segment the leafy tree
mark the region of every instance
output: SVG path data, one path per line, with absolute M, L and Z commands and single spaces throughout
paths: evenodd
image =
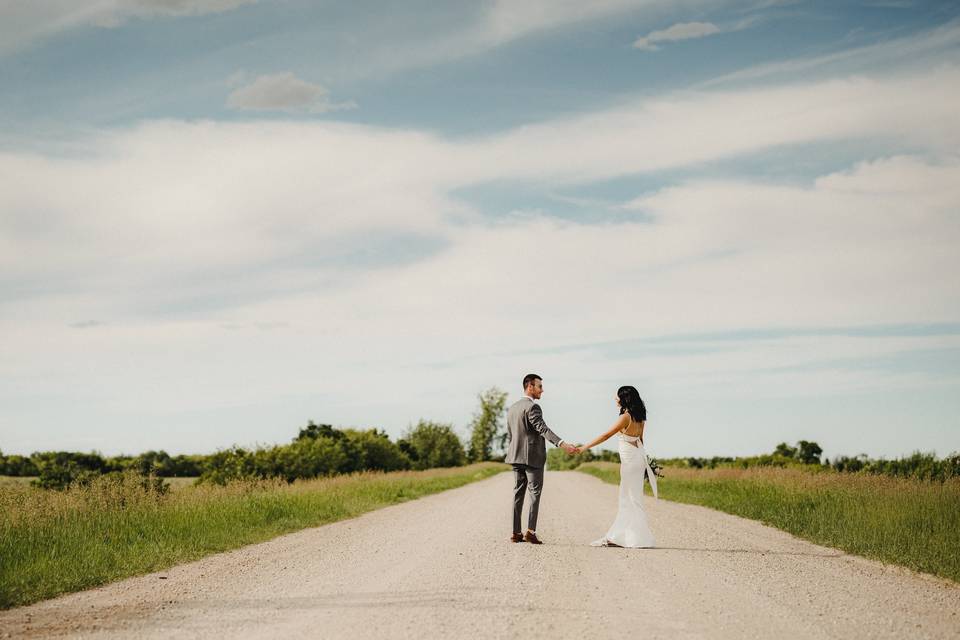
M 492 459 L 494 443 L 499 439 L 498 445 L 500 449 L 504 448 L 507 433 L 503 419 L 507 394 L 496 387 L 492 387 L 477 396 L 481 406 L 475 414 L 470 425 L 471 436 L 468 457 L 471 462 L 478 462 Z
M 0 450 L 0 475 L 17 476 L 23 476 L 36 475 L 36 470 L 26 457 L 14 454 L 6 457 Z M 25 469 L 33 472 L 31 473 L 24 473 Z
M 299 440 L 289 445 L 275 448 L 276 456 L 276 472 L 268 475 L 279 475 L 290 481 L 321 476 L 327 476 L 342 472 L 348 465 L 348 458 L 344 449 L 337 440 L 324 436 Z
M 235 447 L 219 451 L 210 455 L 205 469 L 200 478 L 200 482 L 206 482 L 223 485 L 232 480 L 258 477 L 253 453 L 241 447 Z
M 151 450 L 139 455 L 131 460 L 128 467 L 133 469 L 143 475 L 149 475 L 166 476 L 169 472 L 171 457 L 164 451 L 153 451 Z
M 167 477 L 196 477 L 202 474 L 204 464 L 206 456 L 200 455 L 180 455 L 171 457 L 165 471 Z
M 417 469 L 423 469 L 437 467 L 461 466 L 465 463 L 466 457 L 463 446 L 452 425 L 430 422 L 421 419 L 418 424 L 407 431 L 405 438 L 408 449 L 413 451 L 413 466 Z
M 323 424 L 317 425 L 310 419 L 307 426 L 301 429 L 294 441 L 310 438 L 327 437 L 336 440 L 342 440 L 346 435 L 341 431 L 328 424 Z
M 823 451 L 821 447 L 816 442 L 801 440 L 797 443 L 797 452 L 795 456 L 798 460 L 804 464 L 820 464 L 820 457 Z
M 398 447 L 402 453 L 410 459 L 413 468 L 420 468 L 418 464 L 419 459 L 419 454 L 411 442 L 405 438 L 400 438 L 397 442 Z
M 619 462 L 619 453 L 615 451 L 605 449 L 601 449 L 598 453 L 594 454 L 598 456 L 599 460 L 606 462 Z
M 348 429 L 343 432 L 347 440 L 353 445 L 352 450 L 357 452 L 358 456 L 357 465 L 359 469 L 368 470 L 390 471 L 410 469 L 412 462 L 408 455 L 403 452 L 398 444 L 391 441 L 386 433 L 377 429 L 363 430 Z
M 52 489 L 65 489 L 70 485 L 77 482 L 87 483 L 94 477 L 98 476 L 109 470 L 105 460 L 99 453 L 79 453 L 60 451 L 49 452 L 37 452 L 31 455 L 31 461 L 36 468 L 38 478 L 31 483 L 35 486 Z
M 776 446 L 774 451 L 774 455 L 779 455 L 786 458 L 795 458 L 797 454 L 797 448 L 789 446 L 786 442 L 782 442 Z

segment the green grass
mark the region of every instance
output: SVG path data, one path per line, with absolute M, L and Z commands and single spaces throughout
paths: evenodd
M 960 478 L 937 482 L 873 475 L 772 468 L 702 470 L 667 468 L 658 483 L 660 497 L 673 501 L 701 505 L 762 522 L 814 542 L 885 562 L 904 566 L 960 582 Z M 582 465 L 577 469 L 613 484 L 619 483 L 619 464 L 594 462 Z
M 492 476 L 510 467 L 496 463 L 483 463 L 464 467 L 413 472 L 369 473 L 288 483 L 280 481 L 237 482 L 226 486 L 181 486 L 165 495 L 144 490 L 133 476 L 99 480 L 91 486 L 59 492 L 37 489 L 22 483 L 0 483 L 0 608 L 7 608 L 157 570 L 294 531 L 349 518 L 377 508 L 449 489 Z

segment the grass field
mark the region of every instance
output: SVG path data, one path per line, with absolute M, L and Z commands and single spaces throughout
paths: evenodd
M 197 481 L 197 477 L 172 477 L 163 479 L 168 484 L 171 490 L 177 490 L 191 486 Z M 28 485 L 37 477 L 27 477 L 5 476 L 0 475 L 0 489 L 6 485 Z
M 700 470 L 667 468 L 658 483 L 660 497 L 674 501 L 700 505 L 763 522 L 805 539 L 856 554 L 930 573 L 960 582 L 960 478 L 937 482 L 872 475 L 773 468 Z M 615 463 L 591 462 L 577 469 L 610 483 L 619 483 L 619 465 Z
M 86 488 L 60 492 L 33 488 L 23 482 L 0 482 L 0 608 L 8 608 L 164 568 L 302 529 L 356 516 L 367 511 L 460 486 L 509 469 L 506 464 L 484 463 L 464 467 L 413 472 L 369 473 L 288 483 L 281 481 L 238 482 L 225 486 L 189 486 L 186 481 L 165 495 L 144 490 L 134 477 L 103 479 Z
M 27 485 L 36 477 L 28 477 L 8 476 L 0 475 L 0 487 L 7 485 Z

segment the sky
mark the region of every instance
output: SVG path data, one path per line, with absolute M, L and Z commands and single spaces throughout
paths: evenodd
M 481 391 L 496 386 L 518 399 L 524 373 L 543 376 L 545 421 L 565 440 L 584 442 L 615 422 L 617 387 L 636 385 L 648 408 L 646 443 L 653 456 L 751 455 L 802 439 L 818 441 L 827 455 L 901 456 L 917 450 L 946 455 L 960 447 L 960 5 L 902 0 L 834 2 L 610 0 L 489 0 L 482 2 L 309 2 L 298 0 L 0 0 L 0 450 L 7 454 L 49 450 L 194 453 L 287 442 L 310 420 L 345 427 L 380 428 L 397 438 L 420 419 L 451 423 L 465 437 Z

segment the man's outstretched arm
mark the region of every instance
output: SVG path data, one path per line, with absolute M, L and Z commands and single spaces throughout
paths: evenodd
M 549 441 L 556 446 L 561 448 L 568 453 L 574 452 L 577 448 L 565 442 L 547 426 L 542 416 L 542 410 L 539 405 L 535 404 L 531 408 L 529 414 L 529 422 L 532 428 Z

